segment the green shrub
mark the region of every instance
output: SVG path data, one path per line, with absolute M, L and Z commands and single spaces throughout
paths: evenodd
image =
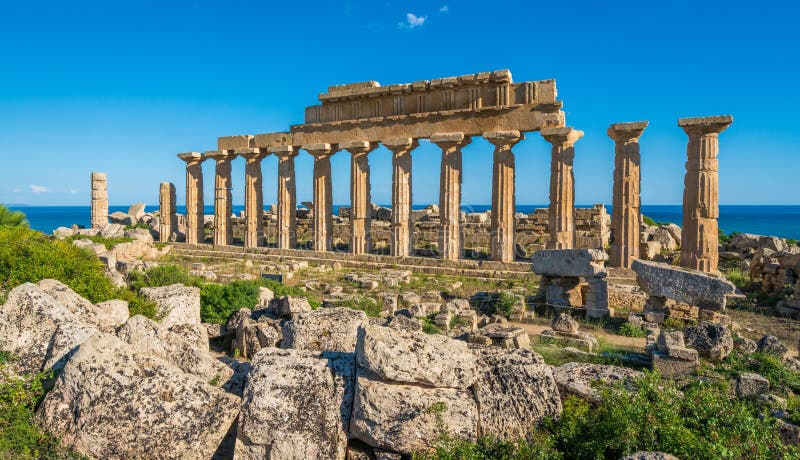
M 200 286 L 201 296 L 201 317 L 203 322 L 223 324 L 227 321 L 231 314 L 242 308 L 247 308 L 251 309 L 258 303 L 259 293 L 258 285 L 251 281 L 238 281 L 225 285 L 208 283 Z
M 643 222 L 647 225 L 650 226 L 658 226 L 658 222 L 657 222 L 653 219 L 645 215 L 642 215 Z
M 800 373 L 794 371 L 786 366 L 780 357 L 764 353 L 754 353 L 747 355 L 735 349 L 731 354 L 726 357 L 723 362 L 716 366 L 716 370 L 726 376 L 733 377 L 741 373 L 748 372 L 758 373 L 768 379 L 772 388 L 782 391 L 790 390 L 791 392 L 800 393 Z
M 360 297 L 356 299 L 350 299 L 336 302 L 336 306 L 341 307 L 345 307 L 356 310 L 364 311 L 369 317 L 380 317 L 382 312 L 382 306 L 377 303 L 374 299 L 367 297 Z
M 7 227 L 28 228 L 28 223 L 26 215 L 22 212 L 18 211 L 13 211 L 9 209 L 4 205 L 0 204 L 0 227 Z
M 621 325 L 617 331 L 619 335 L 630 337 L 646 337 L 647 333 L 646 329 L 641 326 L 635 326 L 629 322 L 626 322 Z
M 663 451 L 686 459 L 750 459 L 797 458 L 800 449 L 782 445 L 774 426 L 774 420 L 768 417 L 761 419 L 753 403 L 732 398 L 726 385 L 696 381 L 679 390 L 672 381 L 662 380 L 651 373 L 636 383 L 636 391 L 630 393 L 619 386 L 601 388 L 602 400 L 594 406 L 574 396 L 565 399 L 561 418 L 545 420 L 539 428 L 534 427 L 529 441 L 508 442 L 481 440 L 476 443 L 457 443 L 444 439 L 433 453 L 417 455 L 417 459 L 487 459 L 492 458 L 515 459 L 541 458 L 556 459 L 616 459 L 637 451 Z
M 144 287 L 155 287 L 168 286 L 174 284 L 182 284 L 190 286 L 199 285 L 199 278 L 190 274 L 186 268 L 176 265 L 161 265 L 142 271 L 137 271 L 131 272 L 128 276 L 128 280 L 132 287 L 137 291 Z

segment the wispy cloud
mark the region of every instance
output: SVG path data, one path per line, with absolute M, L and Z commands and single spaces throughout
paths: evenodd
M 398 23 L 398 27 L 402 29 L 413 29 L 420 26 L 424 25 L 425 21 L 427 20 L 427 16 L 418 16 L 412 13 L 406 13 L 406 21 L 400 22 Z
M 30 187 L 31 192 L 36 194 L 40 193 L 44 193 L 48 192 L 48 188 L 44 186 L 41 185 L 31 184 Z
M 440 13 L 446 13 L 450 10 L 449 9 L 447 5 L 444 5 L 440 7 L 439 10 Z

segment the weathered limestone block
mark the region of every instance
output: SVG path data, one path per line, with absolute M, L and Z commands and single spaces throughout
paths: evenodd
M 193 287 L 188 287 L 181 284 L 174 284 L 169 286 L 146 288 L 142 288 L 140 292 L 142 295 L 155 302 L 159 309 L 159 313 L 163 318 L 160 323 L 167 328 L 177 324 L 201 324 L 200 309 L 200 293 L 199 288 Z
M 515 326 L 510 326 L 500 323 L 493 323 L 485 326 L 479 330 L 480 334 L 490 339 L 492 345 L 507 349 L 518 348 L 526 349 L 530 347 L 530 339 L 528 334 L 523 328 Z
M 120 329 L 116 334 L 119 339 L 131 345 L 138 353 L 142 353 L 160 358 L 187 373 L 192 374 L 209 382 L 216 380 L 221 386 L 234 374 L 229 368 L 217 360 L 207 352 L 161 325 L 141 315 L 137 315 L 130 318 Z
M 386 380 L 437 387 L 466 388 L 473 384 L 476 378 L 476 360 L 465 342 L 452 339 L 442 335 L 434 335 L 393 328 L 376 326 L 367 326 L 359 330 L 356 348 L 356 359 L 359 366 Z
M 733 337 L 731 333 L 727 327 L 721 324 L 703 321 L 696 326 L 691 326 L 684 329 L 683 333 L 687 346 L 697 349 L 699 355 L 712 361 L 720 361 L 729 355 L 734 348 Z
M 169 332 L 173 333 L 189 343 L 194 347 L 202 351 L 207 352 L 209 351 L 209 339 L 208 328 L 203 324 L 199 325 L 193 324 L 177 324 L 169 327 Z
M 608 257 L 602 250 L 580 249 L 565 250 L 563 249 L 548 249 L 535 252 L 532 258 L 532 268 L 534 272 L 539 275 L 543 275 L 563 277 L 593 277 L 602 276 L 606 274 L 605 262 Z
M 186 373 L 162 359 L 142 352 L 111 335 L 99 333 L 84 342 L 68 362 L 38 409 L 36 416 L 39 426 L 45 431 L 59 439 L 61 444 L 91 458 L 162 458 L 166 459 L 209 458 L 217 451 L 240 411 L 238 398 L 208 384 L 206 380 Z
M 600 392 L 593 386 L 593 382 L 601 382 L 611 384 L 621 383 L 630 390 L 635 388 L 635 380 L 645 375 L 641 372 L 618 366 L 570 362 L 554 369 L 554 375 L 562 397 L 571 394 L 587 399 L 597 401 L 600 397 Z
M 474 386 L 474 393 L 479 409 L 480 434 L 491 438 L 512 440 L 526 437 L 532 427 L 546 417 L 558 417 L 562 410 L 561 400 L 551 367 L 545 364 L 543 358 L 529 349 L 505 350 L 492 347 L 473 350 L 478 359 L 478 379 Z
M 776 337 L 771 335 L 764 335 L 757 343 L 757 350 L 760 352 L 776 356 L 781 357 L 787 353 L 788 349 L 786 345 Z
M 559 312 L 554 318 L 551 324 L 552 329 L 557 332 L 570 333 L 574 334 L 578 332 L 579 328 L 579 323 L 572 316 L 565 312 Z
M 685 269 L 655 262 L 638 260 L 633 263 L 632 267 L 637 276 L 637 282 L 642 289 L 651 296 L 662 297 L 706 309 L 717 310 L 724 310 L 727 296 L 735 292 L 735 286 L 723 278 L 714 277 L 698 271 Z
M 263 348 L 275 348 L 279 347 L 282 340 L 281 333 L 277 325 L 274 326 L 266 322 L 257 321 L 247 318 L 239 324 L 235 331 L 235 336 L 231 346 L 232 351 L 235 355 L 238 352 L 242 358 L 248 359 L 252 359 L 255 354 Z
M 577 332 L 573 333 L 561 332 L 550 330 L 543 330 L 539 335 L 539 341 L 542 343 L 548 343 L 555 344 L 566 347 L 574 347 L 589 352 L 591 352 L 599 347 L 599 342 L 593 334 L 586 332 Z
M 239 418 L 235 452 L 236 459 L 329 459 L 344 460 L 347 446 L 347 433 L 352 405 L 355 366 L 352 355 L 341 353 L 323 353 L 299 350 L 286 350 L 265 348 L 255 355 L 242 400 L 242 411 Z
M 737 376 L 735 388 L 737 396 L 741 398 L 751 397 L 766 393 L 769 391 L 770 385 L 769 380 L 759 374 L 753 373 L 743 373 Z
M 362 311 L 353 310 L 345 307 L 325 308 L 313 311 L 296 314 L 291 321 L 286 321 L 281 324 L 283 337 L 280 348 L 290 348 L 317 351 L 354 352 L 356 345 L 358 329 L 367 325 L 368 321 L 366 314 Z
M 285 317 L 291 317 L 292 315 L 304 312 L 311 312 L 312 310 L 311 306 L 306 298 L 302 297 L 283 296 L 273 300 L 270 303 L 270 309 L 274 310 L 277 315 Z
M 51 279 L 45 279 L 37 283 L 38 288 L 64 306 L 72 313 L 76 315 L 83 321 L 105 331 L 111 331 L 129 318 L 127 302 L 119 300 L 112 300 L 95 305 L 75 292 L 60 281 Z
M 478 424 L 478 409 L 470 391 L 450 388 L 432 388 L 415 385 L 398 384 L 382 382 L 359 370 L 349 432 L 351 436 L 361 440 L 372 446 L 409 455 L 431 447 L 442 434 L 446 433 L 454 439 L 475 440 L 477 436 Z
M 22 373 L 36 373 L 44 369 L 45 363 L 54 363 L 60 361 L 77 343 L 61 342 L 57 349 L 50 349 L 51 340 L 59 327 L 68 324 L 77 327 L 87 325 L 81 318 L 34 284 L 25 283 L 11 290 L 5 303 L 0 308 L 0 349 L 14 355 L 17 359 L 16 365 Z M 68 333 L 63 339 L 69 339 Z

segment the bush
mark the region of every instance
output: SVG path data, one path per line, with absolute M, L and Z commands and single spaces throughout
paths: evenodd
M 382 306 L 377 303 L 374 299 L 367 297 L 361 297 L 356 299 L 350 299 L 336 302 L 336 306 L 341 307 L 346 307 L 355 310 L 363 311 L 370 317 L 380 317 L 382 312 Z
M 646 328 L 639 326 L 635 326 L 629 322 L 626 322 L 621 325 L 617 331 L 619 335 L 630 337 L 646 337 L 647 333 Z
M 201 317 L 203 322 L 223 324 L 227 321 L 231 314 L 242 308 L 247 308 L 251 309 L 258 303 L 259 293 L 258 285 L 251 281 L 236 281 L 227 285 L 215 284 L 208 283 L 200 286 L 201 296 Z
M 788 390 L 795 393 L 800 393 L 800 374 L 788 368 L 781 358 L 768 354 L 758 352 L 747 355 L 737 350 L 735 350 L 724 359 L 722 363 L 717 366 L 716 370 L 726 376 L 733 377 L 741 373 L 748 372 L 758 373 L 768 379 L 772 388 L 784 391 Z
M 28 228 L 28 222 L 25 214 L 19 211 L 14 211 L 10 210 L 6 207 L 0 203 L 0 227 L 9 227 Z
M 646 225 L 651 226 L 658 226 L 658 222 L 647 216 L 643 215 L 642 216 L 643 221 Z
M 144 287 L 157 287 L 168 286 L 174 284 L 183 284 L 189 286 L 195 286 L 199 285 L 199 278 L 190 274 L 186 268 L 176 265 L 161 265 L 142 271 L 137 271 L 131 272 L 128 276 L 128 280 L 132 287 L 137 291 Z
M 769 417 L 760 419 L 753 403 L 732 398 L 726 385 L 697 381 L 679 390 L 672 381 L 662 380 L 652 373 L 637 382 L 637 391 L 631 393 L 618 386 L 601 388 L 602 400 L 595 406 L 574 396 L 565 399 L 563 415 L 557 420 L 549 419 L 533 431 L 529 441 L 507 442 L 482 440 L 476 443 L 453 443 L 443 440 L 432 454 L 417 455 L 417 458 L 445 459 L 456 458 L 483 459 L 493 458 L 516 459 L 538 458 L 559 459 L 616 459 L 637 451 L 663 451 L 681 458 L 704 459 L 750 459 L 797 458 L 800 449 L 782 445 L 774 426 L 774 420 Z

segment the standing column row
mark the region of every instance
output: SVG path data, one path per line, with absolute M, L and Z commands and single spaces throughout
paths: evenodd
M 544 138 L 552 144 L 551 173 L 550 182 L 549 229 L 550 238 L 547 244 L 547 249 L 573 249 L 575 245 L 574 198 L 574 176 L 573 171 L 574 149 L 574 143 L 583 136 L 584 132 L 570 127 L 560 128 L 544 129 L 541 133 Z
M 648 121 L 621 123 L 611 125 L 606 133 L 615 141 L 615 164 L 613 180 L 612 214 L 611 218 L 612 222 L 613 241 L 611 245 L 609 265 L 617 267 L 631 268 L 632 261 L 639 258 L 640 248 L 640 186 L 641 182 L 640 169 L 641 160 L 638 140 L 648 125 Z

